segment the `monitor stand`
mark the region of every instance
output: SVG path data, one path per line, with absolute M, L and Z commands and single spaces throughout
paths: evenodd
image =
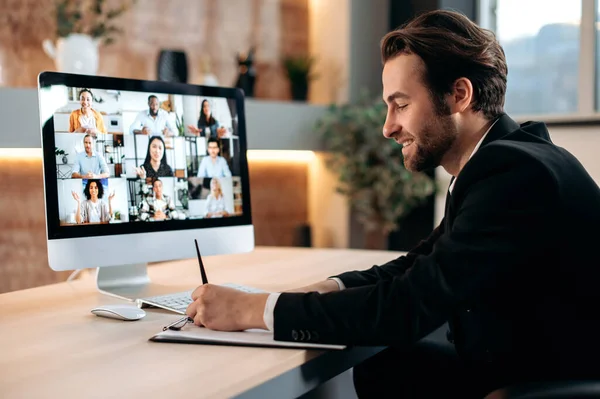
M 140 303 L 139 299 L 160 295 L 170 294 L 187 291 L 196 287 L 191 286 L 171 285 L 162 285 L 151 282 L 150 278 L 147 271 L 147 264 L 143 263 L 139 264 L 134 264 L 106 267 L 97 267 L 96 280 L 98 291 L 107 295 Z

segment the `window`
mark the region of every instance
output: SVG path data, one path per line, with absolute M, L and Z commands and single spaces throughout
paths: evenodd
M 594 48 L 594 57 L 595 65 L 594 63 L 595 81 L 595 111 L 600 111 L 600 31 L 599 27 L 600 23 L 600 1 L 595 4 L 594 27 L 595 35 L 593 44 Z
M 582 6 L 587 0 L 481 0 L 480 5 L 480 25 L 494 31 L 505 52 L 508 66 L 508 80 L 505 109 L 510 115 L 573 114 L 582 111 L 582 95 L 590 94 L 593 108 L 593 94 L 579 92 L 580 83 L 581 63 L 586 59 L 582 55 Z M 587 83 L 594 81 L 593 66 Z

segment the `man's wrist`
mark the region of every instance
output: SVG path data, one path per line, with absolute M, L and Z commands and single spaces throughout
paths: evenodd
M 282 293 L 271 293 L 268 297 L 265 306 L 263 314 L 263 320 L 267 330 L 274 332 L 274 310 L 279 297 Z
M 322 294 L 331 292 L 338 291 L 340 290 L 340 286 L 334 279 L 328 278 L 320 283 L 317 287 L 316 291 Z
M 287 291 L 285 292 L 294 293 L 298 293 L 317 292 L 321 294 L 331 292 L 339 291 L 345 289 L 343 282 L 336 278 L 328 278 L 328 279 L 312 285 L 300 289 Z M 275 307 L 281 293 L 272 293 L 267 295 L 267 300 L 259 303 L 263 304 L 263 327 L 260 327 L 270 331 L 274 331 L 274 313 Z
M 270 294 L 266 293 L 264 294 L 249 294 L 250 307 L 251 311 L 246 313 L 248 320 L 245 324 L 250 328 L 258 328 L 267 330 L 268 329 L 265 323 L 264 318 L 264 313 L 268 298 Z
M 337 277 L 331 277 L 327 279 L 330 280 L 335 281 L 338 286 L 338 288 L 340 291 L 345 289 L 346 288 L 345 285 L 342 280 Z

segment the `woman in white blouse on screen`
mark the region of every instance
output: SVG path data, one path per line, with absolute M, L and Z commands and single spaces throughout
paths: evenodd
M 207 198 L 206 209 L 205 215 L 207 218 L 222 217 L 228 216 L 228 213 L 225 208 L 225 200 L 222 191 L 220 181 L 216 178 L 212 178 L 210 185 L 211 187 L 211 191 Z

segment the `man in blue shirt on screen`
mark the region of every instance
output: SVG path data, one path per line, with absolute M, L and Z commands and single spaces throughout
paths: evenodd
M 77 154 L 74 165 L 72 174 L 72 178 L 105 178 L 109 177 L 109 170 L 106 162 L 104 158 L 93 150 L 94 139 L 90 134 L 84 135 L 84 145 L 85 151 Z
M 209 138 L 207 144 L 207 150 L 209 155 L 203 158 L 200 164 L 197 176 L 200 177 L 210 178 L 217 177 L 231 177 L 232 175 L 226 160 L 219 155 L 220 150 L 219 145 L 219 140 L 215 138 Z

